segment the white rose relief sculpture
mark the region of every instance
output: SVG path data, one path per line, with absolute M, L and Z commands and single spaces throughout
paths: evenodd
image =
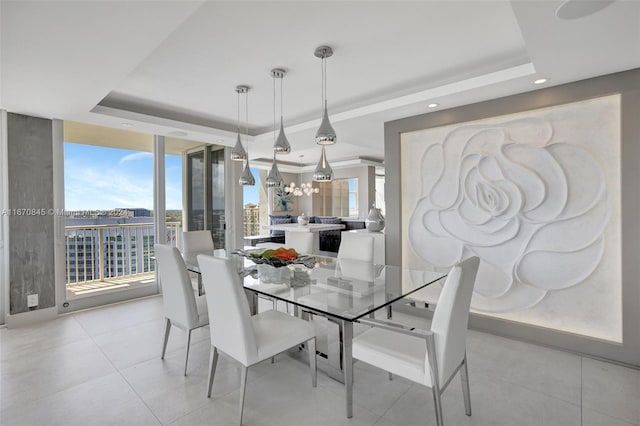
M 611 213 L 611 205 L 602 168 L 589 152 L 572 141 L 555 140 L 552 125 L 544 118 L 524 118 L 493 125 L 466 125 L 451 131 L 442 142 L 429 145 L 421 161 L 421 194 L 409 222 L 409 242 L 416 254 L 425 261 L 440 266 L 450 266 L 463 259 L 476 254 L 481 260 L 472 305 L 473 310 L 489 313 L 504 313 L 522 310 L 538 304 L 548 293 L 581 284 L 597 267 L 604 253 L 604 231 Z

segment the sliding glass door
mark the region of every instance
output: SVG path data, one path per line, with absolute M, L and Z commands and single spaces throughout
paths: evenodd
M 210 230 L 216 249 L 225 248 L 225 231 L 226 227 L 225 212 L 225 187 L 224 148 L 219 146 L 207 146 L 186 154 L 187 172 L 187 229 L 191 231 L 196 230 Z

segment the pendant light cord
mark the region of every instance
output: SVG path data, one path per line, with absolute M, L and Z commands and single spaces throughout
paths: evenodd
M 245 93 L 245 109 L 246 125 L 247 145 L 246 154 L 247 160 L 247 164 L 249 164 L 249 126 L 248 105 L 248 89 Z
M 325 73 L 324 62 L 325 60 L 324 53 L 321 59 L 321 115 L 324 110 L 325 86 Z
M 272 75 L 273 83 L 273 134 L 274 144 L 276 140 L 276 79 L 275 75 Z M 273 160 L 275 164 L 276 158 L 276 151 L 274 146 L 273 153 Z
M 283 118 L 283 81 L 284 77 L 280 77 L 280 82 L 281 80 L 280 87 L 280 97 L 281 121 Z
M 323 94 L 325 103 L 326 105 L 327 97 L 327 93 L 326 74 L 327 74 L 326 69 L 326 56 L 323 56 L 322 64 L 323 66 Z
M 240 91 L 236 89 L 237 93 L 237 127 L 238 135 L 240 132 Z

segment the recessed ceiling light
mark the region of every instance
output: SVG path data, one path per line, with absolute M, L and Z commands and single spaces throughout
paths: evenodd
M 532 83 L 537 85 L 545 83 L 549 80 L 546 78 L 541 78 L 536 80 Z
M 187 132 L 181 131 L 172 131 L 168 133 L 169 135 L 177 137 L 182 137 L 187 136 Z
M 437 103 L 431 103 L 429 104 L 428 105 L 429 108 L 434 108 L 440 105 Z
M 595 13 L 608 6 L 616 0 L 592 0 L 588 1 L 580 0 L 566 0 L 556 9 L 556 17 L 565 20 L 569 20 L 581 18 Z
M 120 125 L 124 128 L 133 128 L 134 126 L 134 125 L 130 123 L 125 122 Z
M 220 144 L 224 143 L 224 140 L 222 139 L 217 139 L 216 143 Z

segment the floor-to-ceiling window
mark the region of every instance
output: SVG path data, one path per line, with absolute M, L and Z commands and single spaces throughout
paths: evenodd
M 226 223 L 225 212 L 225 182 L 224 147 L 207 145 L 193 150 L 185 154 L 187 170 L 186 177 L 187 191 L 187 210 L 186 214 L 187 220 L 187 227 L 188 231 L 201 230 L 211 230 L 214 246 L 218 249 L 226 247 L 225 236 Z
M 70 300 L 143 286 L 155 286 L 153 247 L 155 240 L 154 230 L 152 154 L 150 152 L 76 143 L 64 142 L 64 168 L 65 210 L 57 214 L 64 214 L 64 225 L 66 298 Z
M 204 159 L 205 152 L 203 151 L 194 152 L 187 155 L 187 160 L 188 200 L 188 231 L 205 230 L 205 165 Z

